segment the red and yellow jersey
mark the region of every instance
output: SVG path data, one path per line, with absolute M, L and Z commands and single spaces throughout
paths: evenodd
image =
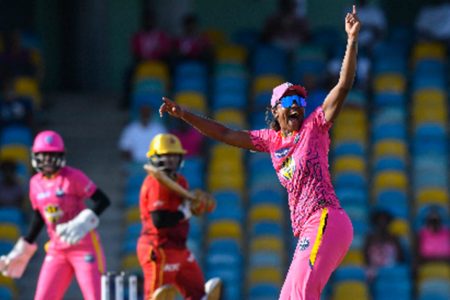
M 166 248 L 182 248 L 186 247 L 186 242 L 189 229 L 189 225 L 188 221 L 182 221 L 172 227 L 158 229 L 154 226 L 151 215 L 152 211 L 163 210 L 177 212 L 178 210 L 178 206 L 182 203 L 184 199 L 164 185 L 160 183 L 157 179 L 150 175 L 145 178 L 140 193 L 140 214 L 142 225 L 141 238 L 147 240 L 155 246 L 162 246 Z M 182 175 L 178 175 L 176 182 L 187 189 L 188 185 L 186 180 Z

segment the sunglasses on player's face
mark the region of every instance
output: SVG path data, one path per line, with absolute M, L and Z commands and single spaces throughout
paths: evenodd
M 294 103 L 295 102 L 298 106 L 302 107 L 306 107 L 306 99 L 298 95 L 288 95 L 290 96 L 285 96 L 281 98 L 280 99 L 278 102 L 283 108 L 291 108 Z

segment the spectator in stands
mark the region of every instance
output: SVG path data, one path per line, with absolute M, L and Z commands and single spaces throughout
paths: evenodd
M 266 43 L 273 44 L 282 48 L 290 52 L 295 50 L 303 42 L 309 39 L 309 35 L 310 35 L 308 22 L 306 18 L 299 15 L 296 10 L 296 6 L 297 4 L 295 0 L 278 0 L 278 11 L 267 19 L 262 34 L 262 41 Z
M 294 236 L 298 237 L 299 241 L 279 298 L 284 299 L 318 299 L 331 274 L 339 265 L 349 249 L 353 235 L 353 231 L 350 219 L 341 207 L 331 182 L 329 170 L 328 157 L 330 142 L 329 131 L 352 87 L 356 69 L 358 36 L 360 25 L 354 5 L 353 11 L 345 16 L 345 29 L 347 36 L 347 50 L 344 56 L 339 81 L 327 95 L 322 104 L 305 119 L 305 111 L 307 94 L 304 87 L 286 82 L 274 88 L 267 113 L 273 116 L 268 129 L 256 130 L 234 130 L 214 120 L 202 117 L 188 111 L 164 96 L 159 115 L 167 113 L 188 123 L 210 138 L 237 147 L 254 151 L 270 153 L 273 165 L 281 184 L 285 187 L 289 195 L 288 201 L 291 214 L 291 220 Z
M 169 34 L 157 27 L 155 13 L 150 9 L 148 8 L 143 10 L 143 28 L 134 34 L 131 40 L 131 49 L 133 60 L 131 67 L 129 67 L 125 75 L 125 89 L 120 108 L 125 109 L 129 107 L 133 76 L 136 68 L 140 62 L 147 60 L 157 60 L 169 63 L 173 56 L 174 52 L 174 44 L 172 39 Z
M 156 17 L 153 11 L 149 9 L 144 10 L 143 23 L 143 28 L 132 36 L 132 51 L 135 61 L 138 62 L 145 60 L 161 60 L 165 61 L 169 59 L 173 52 L 173 42 L 171 37 L 164 31 L 158 28 L 156 22 Z
M 178 138 L 186 150 L 186 157 L 194 156 L 198 156 L 202 154 L 203 147 L 204 141 L 204 136 L 195 129 L 190 126 L 184 122 L 177 119 L 174 123 L 175 127 L 169 131 Z
M 369 54 L 374 46 L 384 38 L 387 28 L 387 23 L 384 11 L 377 5 L 367 0 L 357 0 L 358 6 L 358 13 L 362 24 L 359 40 L 362 49 L 366 50 Z
M 122 159 L 126 162 L 145 162 L 147 159 L 146 155 L 150 141 L 158 134 L 167 132 L 166 127 L 159 120 L 152 118 L 152 108 L 148 105 L 144 104 L 139 107 L 139 118 L 128 124 L 122 131 L 120 138 L 118 147 L 121 152 Z
M 450 229 L 443 224 L 442 218 L 437 208 L 432 206 L 425 219 L 425 226 L 421 228 L 418 234 L 418 253 L 420 261 L 430 261 L 435 260 L 450 261 Z
M 13 125 L 18 125 L 25 126 L 31 129 L 33 128 L 33 103 L 31 99 L 24 97 L 18 97 L 15 93 L 12 80 L 6 78 L 3 84 L 3 91 L 0 100 L 0 128 Z
M 0 207 L 15 207 L 20 208 L 23 206 L 25 197 L 25 192 L 16 172 L 17 168 L 17 164 L 13 161 L 9 160 L 4 161 L 0 162 Z
M 3 45 L 4 49 L 0 54 L 0 78 L 1 82 L 5 81 L 6 79 L 18 76 L 33 76 L 37 75 L 37 70 L 32 60 L 30 51 L 22 46 L 21 39 L 20 31 L 16 30 L 12 30 L 4 33 L 3 38 Z
M 443 42 L 450 46 L 450 0 L 429 0 L 426 5 L 422 6 L 416 18 L 415 24 L 415 28 L 418 34 L 421 39 L 439 41 Z
M 405 261 L 404 254 L 401 246 L 400 239 L 396 236 L 390 233 L 389 226 L 392 221 L 392 216 L 389 212 L 382 210 L 376 210 L 371 217 L 372 230 L 366 237 L 363 249 L 364 253 L 365 262 L 367 269 L 367 276 L 370 282 L 377 276 L 377 270 L 381 267 L 386 267 L 395 265 Z
M 176 55 L 178 60 L 199 60 L 203 61 L 208 62 L 211 57 L 212 52 L 212 46 L 207 35 L 200 32 L 198 19 L 197 15 L 191 13 L 186 15 L 182 19 L 182 31 L 180 36 L 176 40 Z

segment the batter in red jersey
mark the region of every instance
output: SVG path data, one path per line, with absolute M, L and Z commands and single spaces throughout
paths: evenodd
M 65 165 L 65 150 L 63 141 L 60 135 L 53 131 L 43 131 L 36 136 L 32 148 L 32 164 L 37 172 L 30 180 L 29 195 L 34 213 L 28 234 L 20 238 L 9 255 L 0 257 L 0 265 L 3 275 L 14 278 L 21 278 L 29 261 L 37 249 L 35 241 L 39 233 L 45 225 L 50 239 L 46 246 L 46 254 L 39 277 L 34 300 L 62 299 L 75 274 L 84 299 L 95 300 L 100 299 L 100 280 L 101 274 L 105 269 L 105 261 L 98 234 L 95 230 L 99 223 L 98 215 L 108 207 L 110 202 L 108 198 L 82 171 Z M 87 208 L 85 201 L 90 198 L 93 202 L 93 209 Z
M 220 292 L 220 282 L 217 278 L 209 280 L 206 284 L 201 270 L 194 256 L 189 250 L 186 245 L 189 228 L 189 219 L 192 215 L 192 209 L 189 201 L 184 199 L 161 183 L 154 176 L 148 175 L 143 183 L 140 193 L 140 209 L 143 228 L 137 246 L 137 253 L 144 275 L 144 289 L 145 299 L 162 299 L 164 293 L 170 293 L 175 286 L 185 299 L 195 300 L 206 299 L 218 299 Z M 182 147 L 177 137 L 171 134 L 159 134 L 152 141 L 147 155 L 151 164 L 163 171 L 176 182 L 187 189 L 188 184 L 185 178 L 177 172 L 186 151 Z

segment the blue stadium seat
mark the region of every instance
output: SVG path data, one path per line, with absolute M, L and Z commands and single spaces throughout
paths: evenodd
M 249 254 L 249 266 L 250 268 L 261 267 L 278 267 L 282 265 L 283 258 L 279 255 L 277 253 L 270 251 L 257 251 Z
M 355 281 L 360 281 L 364 282 L 367 280 L 365 267 L 359 266 L 355 266 L 349 265 L 351 266 L 342 266 L 340 267 L 333 273 L 332 278 L 332 282 L 335 283 L 337 282 L 350 280 Z
M 394 139 L 406 141 L 406 127 L 404 123 L 389 123 L 387 124 L 381 124 L 372 128 L 373 134 L 372 142 L 375 143 L 381 140 L 386 139 Z
M 0 135 L 0 146 L 14 144 L 18 144 L 26 146 L 31 147 L 33 139 L 31 129 L 25 126 L 16 125 L 7 126 L 2 129 Z
M 405 95 L 401 93 L 387 92 L 379 92 L 381 93 L 376 93 L 374 96 L 374 101 L 376 106 L 379 107 L 387 106 L 390 107 L 404 107 L 405 103 L 406 103 L 406 99 Z
M 283 231 L 284 231 L 280 224 L 276 222 L 266 221 L 259 221 L 261 222 L 257 222 L 251 227 L 250 234 L 251 236 L 266 235 L 283 236 Z
M 181 78 L 186 77 L 199 77 L 205 79 L 207 78 L 207 68 L 205 64 L 201 62 L 197 61 L 183 61 L 175 66 L 175 70 L 174 74 L 175 80 L 176 81 Z
M 401 190 L 389 189 L 385 190 L 381 191 L 377 194 L 377 196 L 375 204 L 375 208 L 389 211 L 394 217 L 403 218 L 409 218 L 409 205 L 407 196 L 405 192 Z
M 5 300 L 11 300 L 15 299 L 14 294 L 12 290 L 6 286 L 1 286 L 0 284 L 0 299 Z
M 263 284 L 257 284 L 250 286 L 247 300 L 274 300 L 278 299 L 280 292 L 280 287 L 277 286 L 272 284 L 267 283 Z
M 373 169 L 373 172 L 376 173 L 384 171 L 391 170 L 406 171 L 406 166 L 404 160 L 401 159 L 397 157 L 390 156 L 386 156 L 377 160 Z
M 23 212 L 21 209 L 13 207 L 4 207 L 0 208 L 0 222 L 11 223 L 21 226 L 25 225 L 25 221 Z
M 358 156 L 365 156 L 365 150 L 363 145 L 359 143 L 349 142 L 342 142 L 344 143 L 340 143 L 334 147 L 332 152 L 333 154 L 333 158 L 335 158 L 341 156 L 349 155 Z
M 358 173 L 354 172 L 341 172 L 337 174 L 336 173 L 334 179 L 334 183 L 335 187 L 340 188 L 353 188 L 362 189 L 367 188 L 367 181 L 365 177 Z
M 446 300 L 450 299 L 450 286 L 447 280 L 443 279 L 428 279 L 420 284 L 418 291 L 418 300 Z
M 259 45 L 255 50 L 252 57 L 252 62 L 251 62 L 253 73 L 256 76 L 264 74 L 276 74 L 286 78 L 287 72 L 287 57 L 285 52 L 281 49 L 273 46 L 265 45 Z
M 233 91 L 226 91 L 222 92 L 218 92 L 214 93 L 212 107 L 214 111 L 219 110 L 225 108 L 235 108 L 244 109 L 247 105 L 248 101 L 247 100 L 247 96 L 246 92 L 244 93 Z
M 345 187 L 341 188 L 337 187 L 336 189 L 336 193 L 341 203 L 351 203 L 356 204 L 367 205 L 368 203 L 368 196 L 367 191 L 366 189 Z

